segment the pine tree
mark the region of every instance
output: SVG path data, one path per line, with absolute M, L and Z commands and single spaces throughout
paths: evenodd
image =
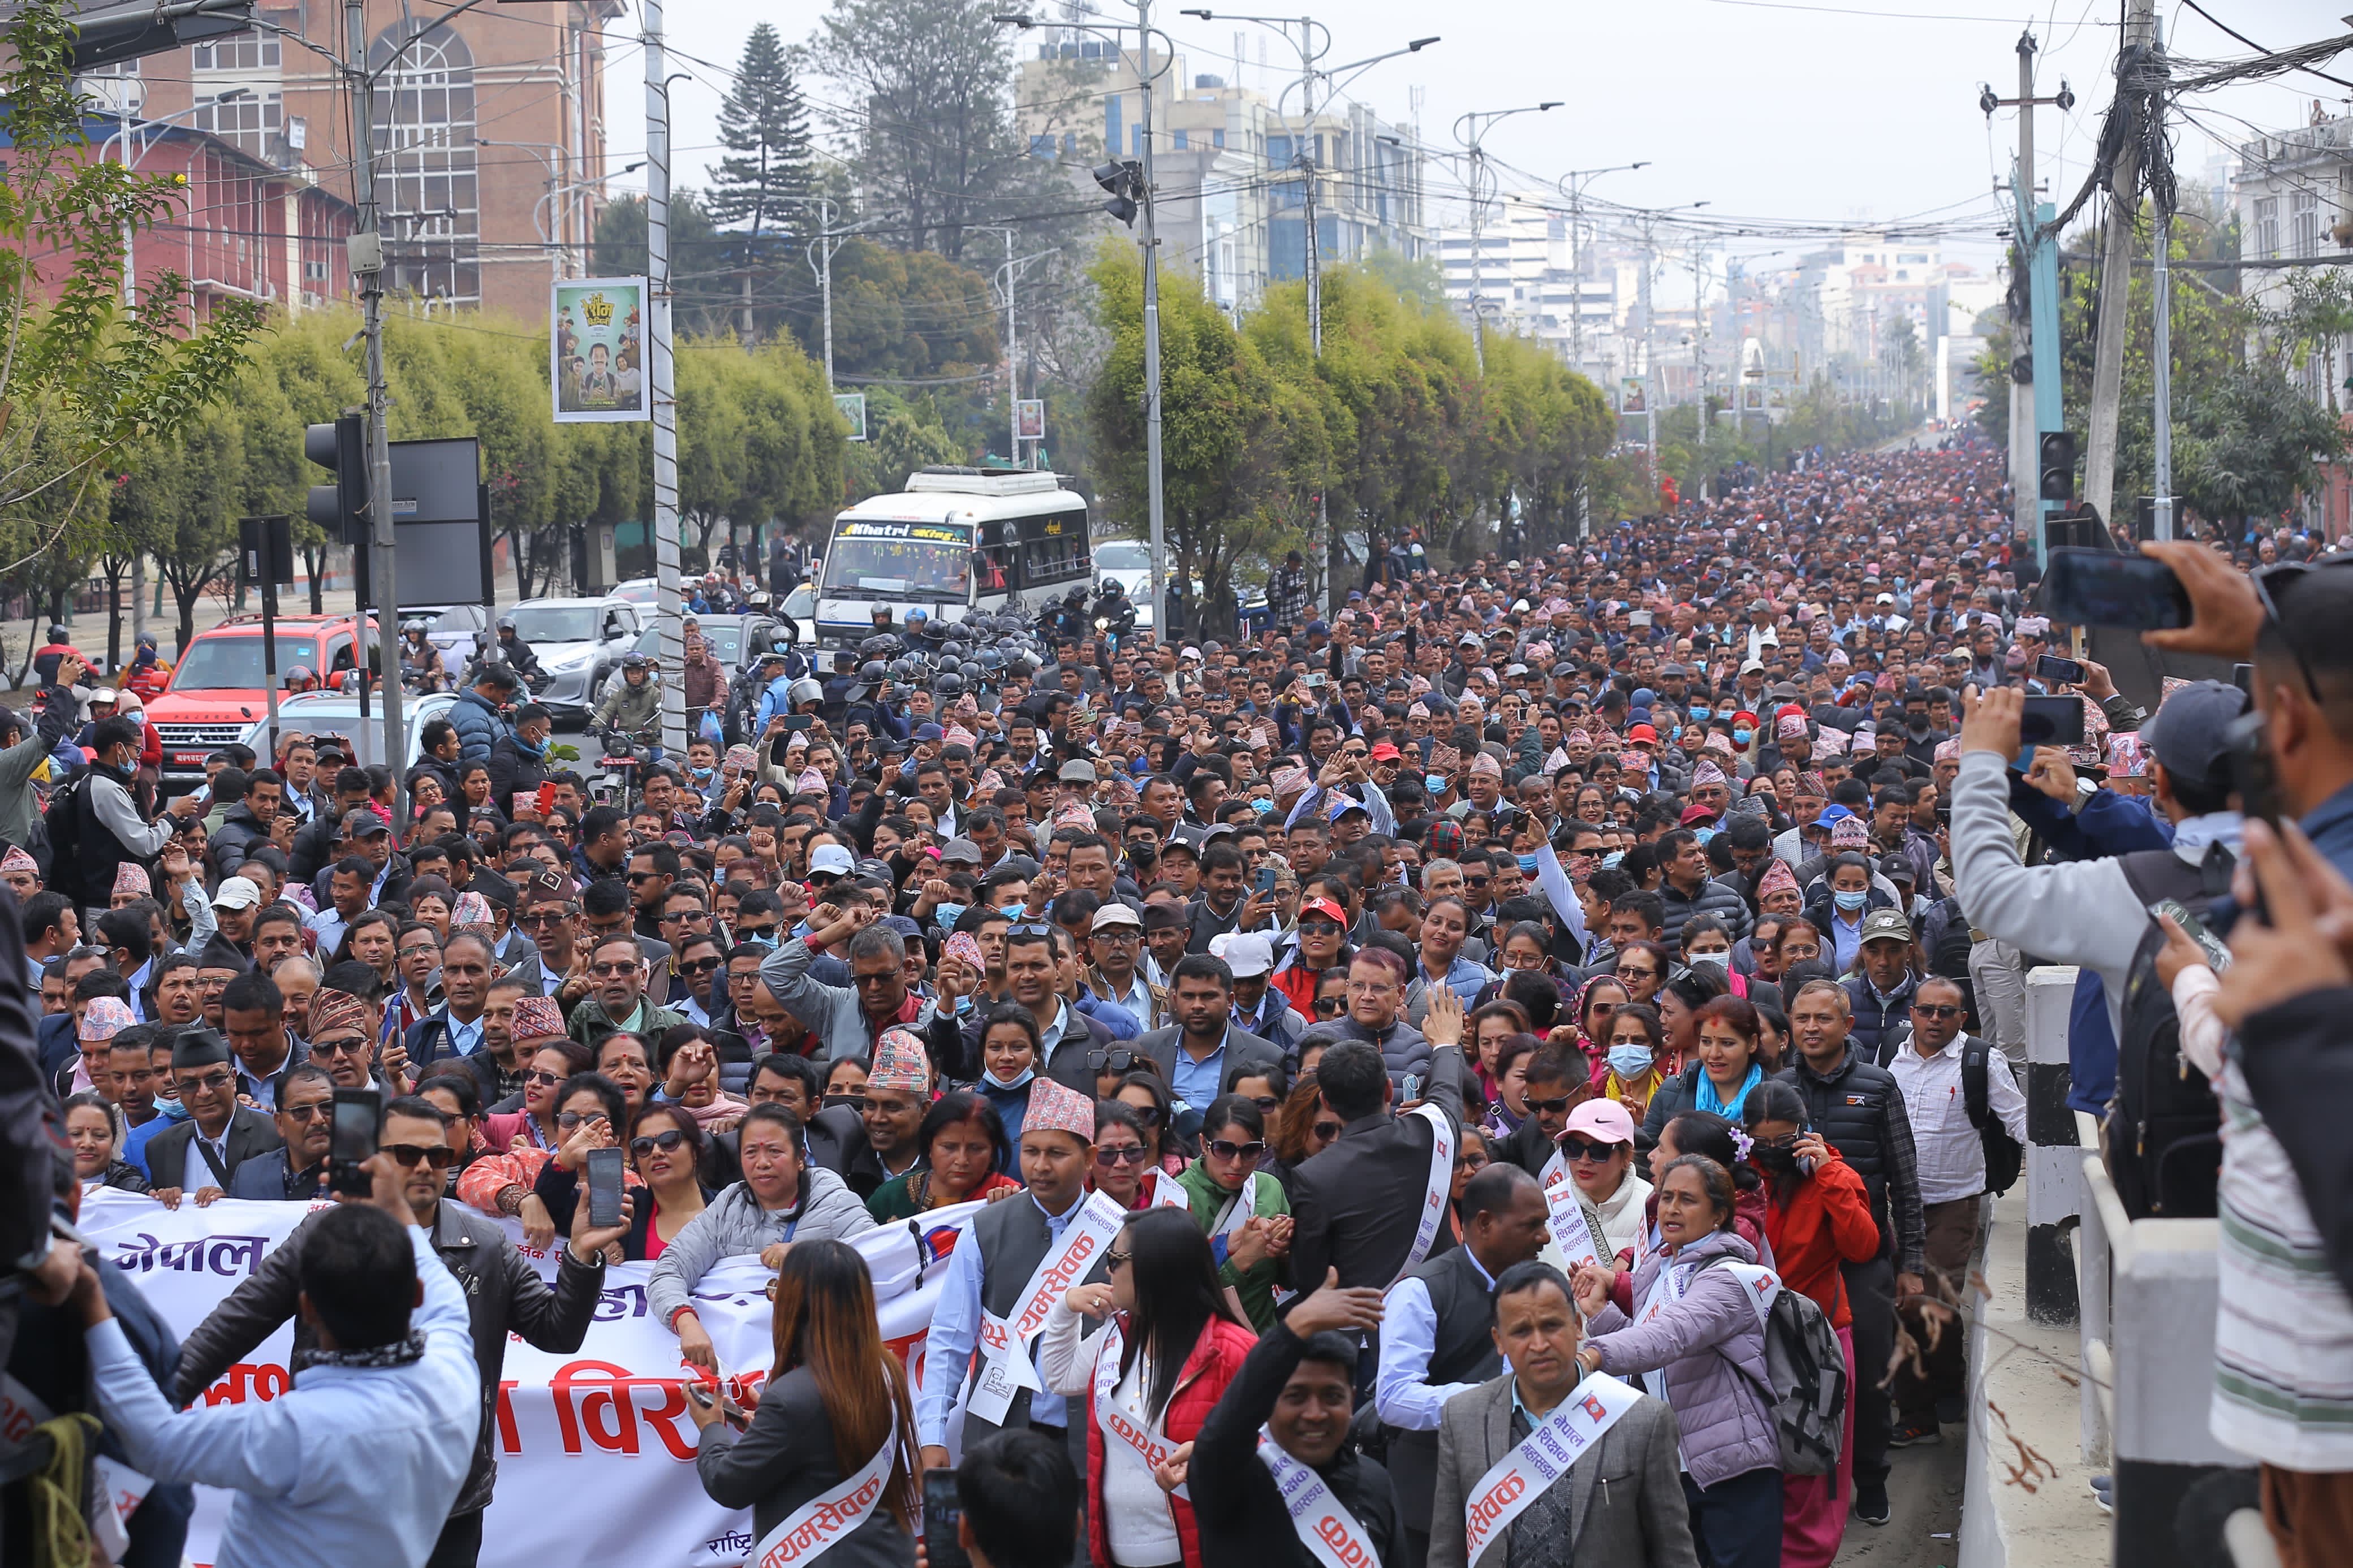
M 721 225 L 743 225 L 739 256 L 739 331 L 747 348 L 757 341 L 753 314 L 755 271 L 770 266 L 771 237 L 807 229 L 814 216 L 805 200 L 816 186 L 806 103 L 793 73 L 790 58 L 774 26 L 763 21 L 750 33 L 737 70 L 735 86 L 723 103 L 719 122 L 721 140 L 730 154 L 719 161 L 705 204 L 712 217 Z

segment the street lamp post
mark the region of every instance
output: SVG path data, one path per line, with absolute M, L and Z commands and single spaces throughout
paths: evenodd
M 1589 182 L 1609 173 L 1629 172 L 1650 165 L 1648 160 L 1599 169 L 1569 172 L 1556 183 L 1571 202 L 1570 238 L 1570 268 L 1574 302 L 1572 308 L 1572 365 L 1582 374 L 1582 287 L 1585 277 L 1580 249 L 1581 235 L 1581 199 Z
M 1472 276 L 1470 300 L 1475 359 L 1481 375 L 1484 371 L 1483 346 L 1483 136 L 1500 121 L 1519 114 L 1546 111 L 1560 106 L 1561 100 L 1547 100 L 1537 104 L 1494 111 L 1468 111 L 1457 118 L 1454 127 L 1455 139 L 1468 149 L 1471 164 L 1469 188 L 1472 245 Z

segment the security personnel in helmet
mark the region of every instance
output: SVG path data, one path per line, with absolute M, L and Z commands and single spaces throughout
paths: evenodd
M 852 692 L 858 684 L 857 670 L 860 660 L 857 652 L 842 647 L 834 651 L 831 657 L 832 673 L 823 683 L 823 702 L 821 710 L 830 725 L 846 721 L 846 714 Z
M 911 731 L 906 720 L 892 710 L 903 707 L 904 690 L 890 683 L 888 666 L 879 659 L 865 662 L 858 670 L 858 683 L 852 687 L 844 717 L 844 733 L 849 726 L 863 721 L 877 737 L 886 735 L 898 742 L 906 742 Z
M 500 658 L 534 688 L 544 677 L 544 672 L 528 643 L 520 636 L 514 617 L 509 615 L 499 616 L 496 624 L 497 646 Z
M 609 732 L 651 752 L 659 749 L 661 729 L 659 683 L 653 679 L 654 660 L 632 651 L 622 658 L 623 680 L 608 689 L 591 720 L 590 729 L 602 732 Z
M 1133 633 L 1136 618 L 1135 607 L 1126 595 L 1124 586 L 1116 577 L 1108 575 L 1103 580 L 1090 623 L 1124 641 Z

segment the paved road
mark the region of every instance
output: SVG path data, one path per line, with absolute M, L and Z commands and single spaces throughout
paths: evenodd
M 1951 1568 L 1957 1561 L 1957 1535 L 1961 1510 L 1966 1427 L 1956 1424 L 1944 1426 L 1940 1444 L 1893 1451 L 1889 1485 L 1892 1517 L 1888 1525 L 1874 1527 L 1850 1517 L 1836 1564 L 1869 1564 L 1873 1568 Z

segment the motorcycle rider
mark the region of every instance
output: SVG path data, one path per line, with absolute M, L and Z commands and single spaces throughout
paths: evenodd
M 160 658 L 156 636 L 152 632 L 140 632 L 136 639 L 136 649 L 132 665 L 123 672 L 121 685 L 128 689 L 138 692 L 142 699 L 152 700 L 164 691 L 174 671 L 174 664 Z
M 513 616 L 501 616 L 496 622 L 497 656 L 534 690 L 546 677 L 529 644 L 520 635 Z
M 624 740 L 646 751 L 649 760 L 659 760 L 661 727 L 659 686 L 651 679 L 655 661 L 642 654 L 631 652 L 622 661 L 623 681 L 607 691 L 591 719 L 592 729 Z
M 1060 601 L 1051 601 L 1044 616 L 1045 628 L 1053 640 L 1075 639 L 1083 635 L 1088 620 L 1084 610 L 1087 595 L 1084 586 L 1074 587 Z
M 724 700 L 728 683 L 728 670 L 705 638 L 698 622 L 689 616 L 683 629 L 684 658 L 682 672 L 687 721 L 691 731 L 698 726 L 704 710 L 720 710 L 723 720 Z
M 1132 635 L 1136 620 L 1136 610 L 1118 578 L 1107 575 L 1102 583 L 1089 622 L 1099 630 L 1124 644 Z
M 306 666 L 299 664 L 289 668 L 283 679 L 283 689 L 289 694 L 301 694 L 320 690 L 320 682 L 315 674 Z
M 438 647 L 428 638 L 428 622 L 419 617 L 404 621 L 401 628 L 403 640 L 399 650 L 400 665 L 405 683 L 419 693 L 433 693 L 442 689 L 448 679 Z

